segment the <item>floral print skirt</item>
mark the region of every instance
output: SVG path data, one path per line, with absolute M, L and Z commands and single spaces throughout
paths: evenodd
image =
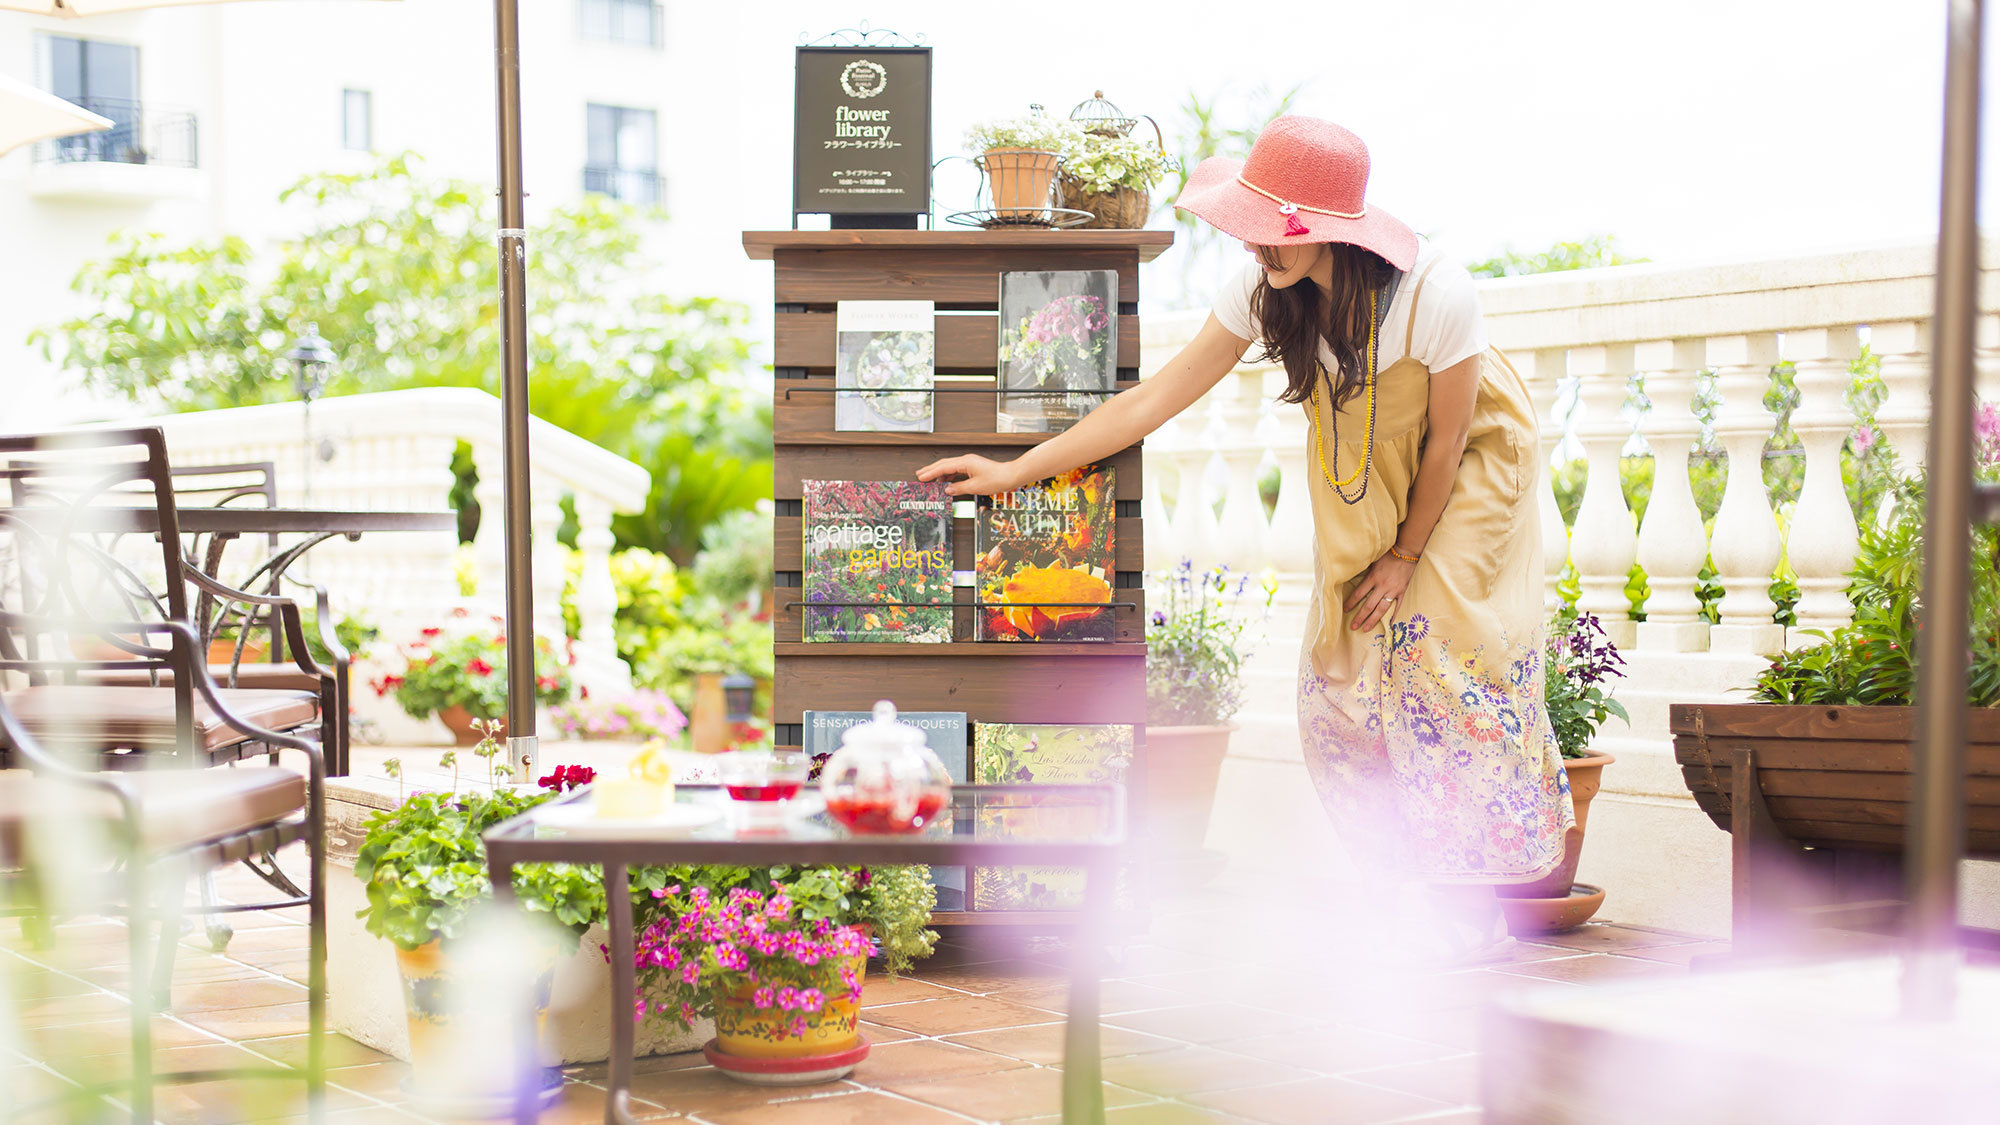
M 1301 654 L 1298 717 L 1306 763 L 1320 798 L 1356 861 L 1386 875 L 1433 883 L 1506 884 L 1533 882 L 1561 862 L 1566 831 L 1575 824 L 1566 776 L 1543 706 L 1543 652 L 1540 632 L 1490 651 L 1487 645 L 1460 646 L 1422 612 L 1410 612 L 1354 639 L 1365 645 L 1351 678 L 1339 682 L 1316 671 L 1310 640 Z

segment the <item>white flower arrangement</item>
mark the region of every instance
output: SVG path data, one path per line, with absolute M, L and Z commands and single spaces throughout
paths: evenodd
M 1074 122 L 1037 113 L 1032 113 L 1024 116 L 994 120 L 975 125 L 966 133 L 966 146 L 969 151 L 980 153 L 997 149 L 1022 149 L 1067 154 L 1075 149 L 1085 136 Z

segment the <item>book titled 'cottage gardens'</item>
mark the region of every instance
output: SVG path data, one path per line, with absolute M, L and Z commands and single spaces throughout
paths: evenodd
M 801 627 L 803 640 L 829 642 L 948 642 L 952 639 L 951 502 L 944 482 L 804 480 L 802 486 L 805 617 Z

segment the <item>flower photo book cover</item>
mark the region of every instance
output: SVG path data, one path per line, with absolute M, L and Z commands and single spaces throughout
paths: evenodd
M 836 313 L 836 358 L 835 429 L 842 431 L 885 431 L 932 432 L 934 424 L 935 348 L 935 303 L 927 301 L 840 301 Z
M 1116 387 L 1116 337 L 1118 278 L 1116 270 L 1005 272 L 1001 273 L 996 424 L 997 432 L 1054 432 L 1064 430 L 1102 403 Z
M 1123 782 L 1134 753 L 1134 727 L 1121 724 L 1075 725 L 979 723 L 974 726 L 972 758 L 976 784 L 1094 784 Z M 1053 910 L 1080 908 L 1085 875 L 1081 867 L 1035 865 L 1003 867 L 976 867 L 971 874 L 972 910 Z M 1060 827 L 1050 821 L 1063 811 L 1057 808 L 1039 807 L 1031 814 L 1002 809 L 979 810 L 980 832 L 1006 835 L 1010 817 L 1034 816 L 1041 832 Z M 1096 812 L 1079 810 L 1078 833 L 1087 832 Z
M 1111 641 L 1117 624 L 1111 602 L 1114 561 L 1114 469 L 1084 466 L 1020 489 L 977 498 L 975 523 L 976 641 Z
M 804 583 L 802 639 L 811 642 L 950 642 L 953 633 L 951 524 L 953 507 L 944 482 L 803 480 L 802 484 Z
M 954 784 L 967 784 L 969 777 L 968 725 L 966 712 L 898 711 L 897 721 L 923 730 L 927 744 L 943 762 Z M 838 749 L 846 730 L 871 721 L 873 712 L 814 710 L 803 711 L 804 752 L 815 759 Z M 931 881 L 937 892 L 936 911 L 960 911 L 966 908 L 967 869 L 962 866 L 934 866 L 930 867 Z M 952 819 L 946 816 L 926 829 L 927 833 L 949 836 L 953 829 Z

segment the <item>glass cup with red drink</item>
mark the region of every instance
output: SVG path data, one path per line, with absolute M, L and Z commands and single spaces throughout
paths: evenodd
M 810 768 L 810 759 L 801 752 L 789 750 L 737 750 L 720 756 L 717 761 L 718 778 L 734 803 L 750 808 L 777 809 L 780 803 L 797 798 L 806 785 Z

